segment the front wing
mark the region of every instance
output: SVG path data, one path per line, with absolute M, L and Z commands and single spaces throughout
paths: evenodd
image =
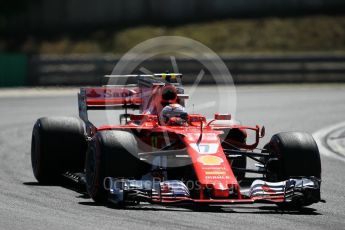
M 157 204 L 195 203 L 206 204 L 240 204 L 263 203 L 297 203 L 304 206 L 319 202 L 320 200 L 320 180 L 314 177 L 302 178 L 292 178 L 288 180 L 279 182 L 268 182 L 261 180 L 255 180 L 247 191 L 242 192 L 241 198 L 231 199 L 213 199 L 209 198 L 205 199 L 191 199 L 189 190 L 182 181 L 172 180 L 163 181 L 137 180 L 118 179 L 108 177 L 105 181 L 106 188 L 109 192 L 109 200 L 114 203 L 119 203 L 129 201 L 142 201 Z

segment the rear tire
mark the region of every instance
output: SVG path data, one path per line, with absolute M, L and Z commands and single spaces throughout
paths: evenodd
M 80 119 L 72 117 L 51 117 L 47 118 L 41 118 L 37 120 L 33 128 L 31 150 L 31 162 L 34 175 L 38 182 L 44 184 L 48 183 L 51 184 L 57 183 L 61 174 L 66 171 L 75 172 L 82 172 L 84 167 L 86 147 L 86 142 L 83 123 Z
M 88 193 L 94 201 L 103 203 L 107 201 L 108 195 L 108 191 L 105 190 L 104 185 L 104 179 L 107 177 L 140 179 L 143 174 L 148 171 L 151 166 L 140 160 L 136 154 L 138 153 L 137 142 L 134 136 L 130 133 L 125 131 L 114 130 L 112 131 L 103 131 L 96 134 L 90 143 L 86 158 L 86 185 Z

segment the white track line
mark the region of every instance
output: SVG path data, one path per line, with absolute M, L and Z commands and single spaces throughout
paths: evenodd
M 328 134 L 335 130 L 345 126 L 345 122 L 343 122 L 327 127 L 315 132 L 312 134 L 317 144 L 321 155 L 339 160 L 345 162 L 345 158 L 341 157 L 327 148 L 325 145 L 325 139 Z

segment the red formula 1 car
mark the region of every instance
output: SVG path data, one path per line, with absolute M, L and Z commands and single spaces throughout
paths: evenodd
M 287 132 L 275 134 L 262 150 L 257 148 L 259 141 L 265 134 L 264 128 L 244 126 L 232 123 L 230 114 L 215 114 L 213 120 L 208 121 L 202 114 L 188 114 L 183 107 L 188 95 L 184 94 L 181 83 L 182 74 L 154 74 L 152 75 L 113 75 L 107 76 L 125 81 L 134 80 L 135 84 L 115 85 L 108 85 L 100 87 L 81 88 L 79 95 L 79 115 L 81 119 L 57 117 L 39 119 L 33 128 L 32 143 L 32 166 L 35 177 L 41 183 L 54 183 L 63 175 L 78 182 L 85 183 L 89 195 L 95 202 L 131 203 L 146 202 L 164 204 L 194 203 L 201 204 L 238 204 L 259 202 L 276 204 L 289 207 L 300 208 L 320 201 L 321 165 L 318 148 L 312 137 L 307 133 Z M 96 128 L 88 119 L 88 110 L 108 110 L 119 109 L 126 111 L 120 117 L 120 125 L 110 124 Z M 248 131 L 255 132 L 255 143 L 249 145 L 246 140 Z M 246 167 L 247 157 L 257 162 L 256 169 Z M 245 178 L 246 173 L 255 173 L 261 176 L 256 178 Z M 137 114 L 128 113 L 130 109 L 139 110 Z

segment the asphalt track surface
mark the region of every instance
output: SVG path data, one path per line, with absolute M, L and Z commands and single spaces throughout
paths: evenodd
M 323 179 L 322 188 L 322 197 L 328 203 L 319 203 L 306 208 L 300 212 L 284 212 L 271 205 L 239 205 L 226 208 L 215 208 L 195 210 L 144 204 L 144 205 L 127 209 L 119 209 L 97 205 L 90 198 L 74 189 L 58 186 L 41 186 L 36 183 L 32 173 L 30 161 L 30 146 L 32 126 L 38 117 L 56 115 L 77 115 L 77 102 L 74 89 L 64 91 L 58 90 L 39 91 L 31 90 L 26 92 L 0 90 L 0 229 L 184 229 L 306 229 L 345 229 L 345 169 L 344 162 L 331 158 L 322 156 Z M 311 133 L 330 125 L 344 121 L 345 117 L 345 85 L 290 85 L 286 86 L 243 86 L 238 88 L 237 99 L 238 104 L 236 118 L 249 125 L 262 124 L 266 126 L 267 136 L 263 142 L 267 141 L 272 134 L 282 131 L 305 131 Z M 199 87 L 192 99 L 195 104 L 201 103 L 215 91 L 215 87 Z

